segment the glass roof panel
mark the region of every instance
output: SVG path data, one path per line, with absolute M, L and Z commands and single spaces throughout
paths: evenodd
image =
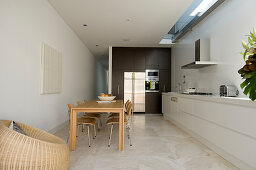
M 167 44 L 165 43 L 161 43 L 162 42 L 169 42 L 171 45 L 173 41 L 176 40 L 179 35 L 184 32 L 188 30 L 193 23 L 194 23 L 206 12 L 217 2 L 220 0 L 194 0 L 192 4 L 190 6 L 181 17 L 160 42 L 160 44 Z M 170 41 L 167 41 L 168 40 Z

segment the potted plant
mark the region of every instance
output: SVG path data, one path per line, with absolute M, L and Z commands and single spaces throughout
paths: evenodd
M 249 95 L 249 97 L 253 102 L 256 98 L 256 28 L 254 28 L 254 29 L 248 36 L 248 43 L 247 43 L 244 41 L 242 41 L 242 45 L 245 50 L 246 51 L 240 53 L 244 56 L 243 57 L 245 62 L 245 64 L 238 72 L 244 80 L 240 85 L 243 90 L 243 92 L 245 95 Z

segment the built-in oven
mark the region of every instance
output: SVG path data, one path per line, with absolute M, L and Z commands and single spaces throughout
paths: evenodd
M 146 70 L 145 88 L 145 91 L 148 92 L 159 92 L 159 70 Z

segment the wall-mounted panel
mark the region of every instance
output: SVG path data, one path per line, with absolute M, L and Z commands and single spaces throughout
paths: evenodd
M 55 49 L 44 43 L 42 43 L 41 60 L 41 94 L 48 94 L 61 93 L 62 85 L 62 56 L 61 52 L 60 52 Z

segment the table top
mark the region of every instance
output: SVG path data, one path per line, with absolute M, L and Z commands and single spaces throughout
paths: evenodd
M 78 105 L 79 106 L 75 106 L 71 109 L 85 109 L 83 108 L 90 109 L 123 109 L 124 107 L 123 100 L 116 100 L 116 102 L 106 103 L 97 103 L 97 100 L 93 100 L 89 101 L 84 104 Z

